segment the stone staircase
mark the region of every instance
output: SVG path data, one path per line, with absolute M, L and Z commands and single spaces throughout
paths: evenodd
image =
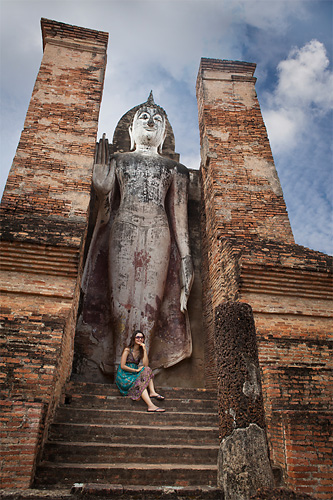
M 168 388 L 159 389 L 166 399 L 158 405 L 166 409 L 166 413 L 148 413 L 142 400 L 135 402 L 121 396 L 115 385 L 70 382 L 66 388 L 62 403 L 57 410 L 45 447 L 41 463 L 37 469 L 34 488 L 51 490 L 72 488 L 72 493 L 83 494 L 108 494 L 107 498 L 137 498 L 147 499 L 172 498 L 198 498 L 222 499 L 222 494 L 217 488 L 218 424 L 216 392 L 200 389 Z

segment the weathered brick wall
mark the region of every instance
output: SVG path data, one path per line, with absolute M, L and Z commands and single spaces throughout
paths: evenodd
M 2 201 L 2 209 L 4 229 L 7 241 L 12 239 L 37 242 L 42 241 L 49 244 L 61 242 L 69 246 L 79 247 L 85 226 L 90 194 L 92 159 L 94 154 L 97 126 L 106 61 L 107 34 L 62 24 L 54 21 L 42 20 L 44 54 L 32 95 L 20 140 L 6 186 Z M 40 230 L 36 231 L 36 224 L 43 224 Z
M 1 488 L 5 489 L 10 488 L 28 488 L 30 484 L 31 471 L 34 470 L 35 460 L 41 440 L 41 428 L 40 423 L 44 418 L 44 404 L 31 401 L 8 401 L 1 400 L 1 429 L 0 433 L 1 441 L 1 459 L 2 461 L 0 474 L 1 482 Z
M 286 484 L 299 492 L 314 494 L 318 498 L 329 498 L 327 481 L 329 453 L 326 444 L 328 411 L 331 407 L 330 377 L 332 368 L 329 355 L 332 327 L 332 258 L 294 244 L 281 189 L 275 170 L 266 132 L 255 93 L 252 64 L 204 59 L 201 63 L 197 86 L 200 132 L 201 136 L 203 219 L 202 229 L 205 248 L 203 255 L 203 288 L 210 291 L 211 303 L 204 305 L 205 328 L 207 332 L 206 365 L 213 366 L 215 351 L 213 324 L 216 309 L 223 300 L 237 300 L 251 304 L 255 318 L 268 434 L 272 460 L 283 469 Z M 207 372 L 207 383 L 212 386 L 214 377 L 211 370 Z M 315 453 L 317 458 L 311 466 Z M 305 422 L 302 428 L 302 414 Z
M 286 485 L 301 493 L 308 493 L 323 499 L 331 498 L 331 486 L 329 482 L 331 471 L 331 447 L 328 443 L 332 406 L 332 361 L 331 357 L 332 343 L 332 257 L 295 245 L 286 245 L 264 240 L 250 244 L 244 240 L 228 239 L 222 244 L 221 259 L 224 281 L 221 297 L 227 300 L 234 298 L 252 305 L 256 323 L 258 347 L 262 378 L 268 436 L 272 462 L 282 468 Z
M 222 300 L 220 296 L 224 281 L 223 268 L 221 268 L 221 239 L 226 237 L 279 239 L 290 244 L 294 242 L 279 180 L 275 168 L 265 127 L 256 95 L 254 85 L 256 80 L 253 76 L 256 64 L 202 58 L 197 81 L 197 92 L 201 149 L 201 167 L 203 198 L 204 224 L 203 231 L 207 240 L 206 263 L 207 274 L 205 279 L 209 284 L 207 288 L 211 290 L 213 308 Z M 214 319 L 206 317 L 206 327 L 210 338 L 215 337 L 210 331 Z M 207 365 L 211 366 L 212 360 L 208 352 L 214 352 L 214 346 L 207 346 Z
M 261 113 L 254 86 L 256 80 L 253 76 L 255 65 L 248 63 L 202 59 L 197 80 L 197 91 L 201 145 L 202 172 L 206 209 L 210 216 L 209 225 L 222 236 L 255 237 L 278 240 L 288 243 L 294 242 L 281 187 L 274 164 L 266 130 Z
M 310 494 L 314 498 L 331 500 L 332 496 L 332 411 L 327 412 L 312 410 L 301 411 L 281 410 L 273 413 L 270 419 L 274 432 L 270 437 L 273 451 L 273 459 L 282 466 L 285 472 L 285 479 L 288 486 L 297 492 Z
M 28 488 L 31 484 L 41 443 L 64 384 L 71 372 L 75 323 L 80 291 L 79 281 L 82 268 L 82 252 L 85 239 L 89 207 L 91 178 L 106 60 L 108 34 L 42 19 L 44 53 L 19 143 L 3 196 L 1 208 L 2 240 L 2 269 L 0 280 L 2 303 L 1 317 L 4 335 L 1 344 L 1 382 L 3 418 L 2 443 L 3 441 L 1 472 L 3 486 Z
M 268 433 L 273 461 L 283 468 L 287 485 L 299 492 L 314 494 L 317 498 L 331 498 L 331 491 L 327 481 L 330 474 L 331 450 L 328 445 L 328 432 L 332 402 L 332 362 L 331 358 L 332 336 L 332 257 L 295 245 L 283 245 L 264 241 L 261 246 L 255 243 L 242 251 L 239 296 L 239 300 L 251 303 L 255 316 L 264 394 Z

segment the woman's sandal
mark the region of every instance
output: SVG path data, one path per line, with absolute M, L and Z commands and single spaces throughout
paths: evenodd
M 151 410 L 147 409 L 147 412 L 165 412 L 165 409 L 159 408 L 155 408 L 157 409 Z
M 162 397 L 160 394 L 155 395 L 157 396 L 150 396 L 151 399 L 156 399 L 161 401 L 165 399 L 163 395 Z

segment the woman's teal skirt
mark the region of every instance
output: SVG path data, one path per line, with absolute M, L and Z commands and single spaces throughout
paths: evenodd
M 142 367 L 140 372 L 137 373 L 125 371 L 119 366 L 117 373 L 115 382 L 120 392 L 123 396 L 127 396 L 134 400 L 140 399 L 142 392 L 148 387 L 149 381 L 153 378 L 153 374 L 151 368 L 147 367 Z M 138 365 L 134 363 L 129 363 L 125 365 L 136 370 L 138 367 Z

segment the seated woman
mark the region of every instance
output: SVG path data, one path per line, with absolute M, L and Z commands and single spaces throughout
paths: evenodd
M 158 394 L 155 390 L 153 382 L 153 374 L 151 369 L 148 365 L 148 358 L 145 343 L 144 345 L 145 335 L 137 329 L 133 334 L 129 344 L 124 350 L 121 357 L 121 362 L 118 369 L 115 382 L 121 394 L 129 397 L 133 400 L 137 400 L 141 397 L 148 407 L 147 412 L 164 412 L 165 410 L 154 405 L 150 398 L 155 398 L 162 401 L 164 397 Z M 138 367 L 141 359 L 143 366 Z M 147 386 L 150 389 L 148 394 Z

